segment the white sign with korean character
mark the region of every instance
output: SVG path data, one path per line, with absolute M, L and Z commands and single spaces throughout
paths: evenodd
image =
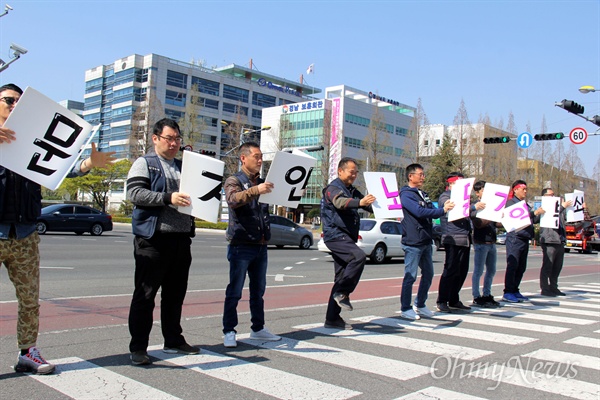
M 484 191 L 480 201 L 486 205 L 485 209 L 478 211 L 476 215 L 478 218 L 496 222 L 502 222 L 502 217 L 504 208 L 507 201 L 510 190 L 510 186 L 501 185 L 492 183 L 486 183 L 484 187 Z
M 560 197 L 542 196 L 541 201 L 541 207 L 545 212 L 540 219 L 540 228 L 547 228 L 558 229 L 559 225 L 560 199 Z
M 449 222 L 469 217 L 470 199 L 470 195 L 475 178 L 468 178 L 464 179 L 459 179 L 454 182 L 451 191 L 450 200 L 454 202 L 454 208 L 448 212 L 448 220 Z
M 404 217 L 400 200 L 396 174 L 392 172 L 364 172 L 364 177 L 367 189 L 369 193 L 375 196 L 376 200 L 372 205 L 375 218 L 392 218 L 402 220 Z
M 511 206 L 504 209 L 504 215 L 501 221 L 507 233 L 508 232 L 519 231 L 531 225 L 531 220 L 529 214 L 529 209 L 525 200 L 523 200 Z

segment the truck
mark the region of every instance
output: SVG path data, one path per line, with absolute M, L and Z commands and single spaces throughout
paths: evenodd
M 580 253 L 590 253 L 593 251 L 600 251 L 600 240 L 596 232 L 595 221 L 588 218 L 582 221 L 569 222 L 565 224 L 566 237 L 565 252 L 570 252 L 571 249 L 577 250 Z

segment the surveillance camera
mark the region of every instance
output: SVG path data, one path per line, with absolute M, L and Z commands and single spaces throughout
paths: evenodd
M 8 10 L 13 10 L 13 9 L 10 5 L 6 4 L 5 3 L 5 8 L 8 12 Z
M 28 50 L 16 44 L 12 43 L 10 47 L 10 49 L 14 51 L 15 53 L 15 55 L 20 55 L 25 54 L 29 51 Z

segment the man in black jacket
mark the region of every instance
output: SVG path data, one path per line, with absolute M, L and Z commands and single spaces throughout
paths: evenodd
M 321 217 L 323 225 L 323 240 L 331 252 L 334 260 L 335 276 L 326 314 L 325 327 L 336 329 L 353 329 L 340 316 L 341 308 L 351 311 L 353 308 L 350 302 L 349 296 L 357 286 L 366 261 L 366 253 L 356 245 L 360 224 L 359 208 L 372 212 L 371 204 L 377 199 L 371 194 L 364 196 L 352 185 L 358 176 L 358 169 L 356 160 L 346 157 L 341 159 L 338 165 L 338 177 L 329 184 L 323 191 L 323 196 L 321 202 Z

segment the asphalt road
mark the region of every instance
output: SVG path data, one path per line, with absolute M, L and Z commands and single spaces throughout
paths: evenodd
M 184 334 L 190 343 L 202 346 L 202 355 L 171 358 L 159 350 L 162 343 L 159 323 L 153 330 L 151 340 L 154 365 L 145 369 L 129 365 L 127 315 L 133 287 L 132 237 L 128 227 L 117 225 L 114 231 L 97 237 L 50 233 L 42 237 L 42 284 L 41 333 L 38 342 L 46 357 L 60 366 L 58 375 L 38 377 L 14 373 L 16 309 L 14 291 L 3 267 L 0 273 L 0 395 L 4 398 L 58 399 L 137 398 L 227 398 L 330 398 L 393 399 L 419 395 L 441 398 L 476 398 L 499 399 L 522 396 L 531 399 L 599 398 L 600 390 L 596 380 L 600 369 L 600 259 L 598 255 L 567 254 L 561 282 L 568 298 L 552 299 L 540 298 L 538 281 L 541 252 L 532 247 L 521 291 L 532 294 L 532 303 L 505 306 L 497 310 L 475 310 L 470 313 L 455 313 L 410 323 L 398 317 L 400 287 L 404 268 L 401 259 L 382 265 L 368 264 L 356 292 L 351 296 L 356 310 L 342 315 L 356 330 L 337 333 L 321 328 L 333 274 L 332 258 L 316 249 L 270 248 L 266 308 L 267 324 L 272 331 L 283 336 L 284 341 L 271 344 L 244 340 L 250 327 L 246 294 L 240 305 L 239 337 L 244 339 L 235 350 L 222 347 L 221 312 L 227 278 L 226 245 L 223 232 L 199 232 L 193 243 L 193 263 L 184 310 Z M 434 306 L 438 281 L 443 265 L 443 251 L 434 254 L 435 278 L 427 305 Z M 504 246 L 498 246 L 498 269 L 492 293 L 500 296 L 504 273 Z M 464 303 L 470 302 L 470 274 L 461 294 Z

